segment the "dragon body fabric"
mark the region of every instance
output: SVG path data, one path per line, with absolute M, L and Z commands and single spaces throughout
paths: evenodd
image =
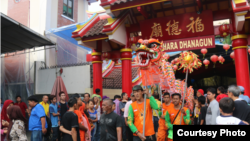
M 175 79 L 175 73 L 174 73 L 172 64 L 167 61 L 167 57 L 163 51 L 162 50 L 162 43 L 155 39 L 144 40 L 140 39 L 137 44 L 136 52 L 136 56 L 135 60 L 139 67 L 140 68 L 138 73 L 142 74 L 141 75 L 142 83 L 143 86 L 149 86 L 158 85 L 159 83 L 159 87 L 166 92 L 168 92 L 171 94 L 176 93 L 180 93 L 183 98 L 185 85 L 184 79 L 183 81 Z M 192 103 L 194 91 L 191 85 L 186 91 L 187 92 L 185 97 L 186 103 L 186 107 L 193 111 L 193 101 Z

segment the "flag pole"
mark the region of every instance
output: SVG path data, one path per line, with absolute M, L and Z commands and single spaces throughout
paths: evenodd
M 144 94 L 144 112 L 143 117 L 144 115 L 143 120 L 143 135 L 145 138 L 145 127 L 146 113 L 146 95 L 148 94 Z M 147 85 L 145 87 L 147 90 Z
M 186 75 L 185 84 L 184 91 L 183 100 L 181 108 L 185 107 L 184 106 L 185 95 L 186 93 L 187 86 L 188 72 L 188 68 L 186 71 Z M 181 113 L 180 124 L 181 126 L 182 118 L 182 112 Z
M 158 86 L 160 90 L 161 99 L 161 103 L 162 105 L 163 98 L 162 89 L 161 91 L 160 83 L 159 86 Z M 163 115 L 163 108 L 161 110 Z

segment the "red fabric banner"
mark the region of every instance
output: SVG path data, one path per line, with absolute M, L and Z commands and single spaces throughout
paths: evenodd
M 201 13 L 202 14 L 192 13 L 187 13 L 185 14 L 158 18 L 146 20 L 140 22 L 140 27 L 143 39 L 155 38 L 159 40 L 159 41 L 170 40 L 185 38 L 204 36 L 210 35 L 214 35 L 213 19 L 213 15 L 211 10 L 206 10 Z

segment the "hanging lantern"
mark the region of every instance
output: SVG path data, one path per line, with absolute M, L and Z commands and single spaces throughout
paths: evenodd
M 218 60 L 222 65 L 225 60 L 221 55 L 218 57 Z
M 168 59 L 170 58 L 170 55 L 165 53 L 163 56 L 163 57 L 168 63 Z
M 175 63 L 179 63 L 179 58 L 175 58 L 174 61 Z
M 206 70 L 207 68 L 210 63 L 210 61 L 206 59 L 203 61 L 203 65 L 204 63 Z
M 214 63 L 214 67 L 215 69 L 215 65 L 218 60 L 218 56 L 217 55 L 212 55 L 214 56 L 211 56 L 210 60 Z
M 234 53 L 233 51 L 230 55 L 230 56 L 233 60 L 234 62 Z
M 110 57 L 111 56 L 109 52 L 103 52 L 102 54 L 102 58 L 106 60 L 107 62 Z
M 174 65 L 173 67 L 175 73 L 178 68 L 177 65 Z
M 224 57 L 223 60 L 222 59 L 221 63 L 222 65 L 225 61 Z
M 220 35 L 221 37 L 225 37 L 229 35 L 230 33 L 230 28 L 229 24 L 222 24 L 224 25 L 220 25 L 219 28 Z
M 231 47 L 227 44 L 225 44 L 224 43 L 223 48 L 226 52 L 227 55 L 227 52 L 230 48 Z
M 207 49 L 201 49 L 201 53 L 203 54 L 203 59 L 204 59 L 206 52 L 207 54 Z
M 248 50 L 249 56 L 250 54 L 250 47 Z

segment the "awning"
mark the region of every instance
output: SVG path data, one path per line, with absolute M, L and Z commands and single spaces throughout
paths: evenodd
M 38 47 L 48 45 L 55 45 L 55 43 L 54 43 L 45 37 L 29 28 L 16 21 L 2 13 L 1 14 L 1 52 L 2 54 L 10 52 L 20 51 L 25 49 L 29 49 L 34 47 Z
M 87 22 L 85 21 L 86 22 L 82 22 L 69 25 L 64 26 L 57 28 L 55 28 L 48 30 L 45 32 L 46 36 L 50 34 L 55 34 L 57 36 L 61 37 L 61 38 L 66 40 L 71 43 L 88 51 L 91 51 L 91 49 L 81 45 L 79 45 L 75 39 L 70 36 L 72 36 L 72 32 L 73 32 L 77 29 L 77 25 L 83 25 Z

